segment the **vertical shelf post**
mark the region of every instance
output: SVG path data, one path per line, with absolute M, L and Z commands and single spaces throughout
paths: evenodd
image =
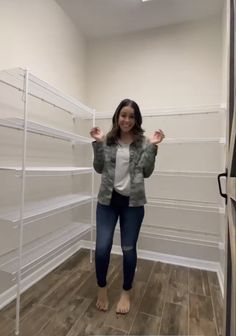
M 25 193 L 25 189 L 26 167 L 26 156 L 27 136 L 27 132 L 28 110 L 28 82 L 29 72 L 26 68 L 25 72 L 24 81 L 23 97 L 24 107 L 24 125 L 23 140 L 22 163 L 22 172 L 21 189 L 21 193 L 20 216 L 20 221 L 18 225 L 19 236 L 18 257 L 17 281 L 16 306 L 16 327 L 15 334 L 19 336 L 20 326 L 20 307 L 21 285 L 21 280 L 22 258 L 23 232 L 24 215 Z
M 90 240 L 90 263 L 92 263 L 92 259 L 93 241 L 93 233 L 94 215 L 94 181 L 95 177 L 94 173 L 94 169 L 93 168 L 92 175 L 92 179 L 91 184 L 92 182 L 91 193 L 92 193 L 91 198 L 91 223 Z M 95 111 L 94 109 L 93 117 L 92 126 L 95 127 Z

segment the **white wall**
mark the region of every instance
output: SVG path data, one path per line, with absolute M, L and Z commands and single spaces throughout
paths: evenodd
M 90 105 L 95 107 L 99 111 L 113 110 L 121 99 L 128 97 L 138 101 L 143 108 L 151 108 L 173 106 L 177 107 L 216 104 L 221 103 L 222 55 L 221 37 L 222 33 L 222 21 L 220 16 L 197 22 L 180 24 L 114 38 L 97 39 L 89 43 L 88 64 L 88 100 Z
M 54 0 L 0 0 L 0 43 L 1 47 L 0 60 L 0 69 L 5 69 L 15 67 L 27 67 L 36 75 L 69 94 L 75 96 L 84 101 L 85 93 L 86 50 L 86 41 L 69 18 Z

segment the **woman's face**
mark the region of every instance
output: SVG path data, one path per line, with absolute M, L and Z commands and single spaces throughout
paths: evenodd
M 129 133 L 131 131 L 135 124 L 135 120 L 134 109 L 130 106 L 126 106 L 121 109 L 118 120 L 118 126 L 120 127 L 121 131 L 125 133 Z

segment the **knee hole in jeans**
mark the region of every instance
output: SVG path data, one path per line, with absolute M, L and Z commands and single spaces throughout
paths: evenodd
M 122 246 L 122 251 L 125 252 L 132 251 L 133 250 L 133 246 Z

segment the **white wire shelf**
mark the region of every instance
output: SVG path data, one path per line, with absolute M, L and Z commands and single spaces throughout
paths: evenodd
M 161 198 L 148 198 L 148 205 L 158 207 L 170 209 L 186 210 L 190 211 L 211 212 L 224 214 L 225 210 L 225 208 L 218 205 L 214 203 L 206 202 L 195 202 L 184 200 L 177 200 Z
M 60 167 L 56 166 L 58 167 L 26 167 L 25 171 L 27 176 L 51 176 L 76 175 L 81 174 L 92 173 L 94 168 L 90 167 Z M 22 167 L 18 166 L 19 167 L 9 166 L 2 166 L 1 165 L 0 170 L 13 172 L 16 176 L 21 176 L 22 174 Z
M 33 269 L 31 268 L 36 268 L 50 260 L 60 252 L 60 250 L 65 249 L 67 245 L 71 244 L 77 240 L 81 235 L 86 233 L 90 231 L 91 225 L 82 223 L 77 223 L 73 222 L 71 224 L 61 228 L 42 237 L 23 246 L 22 261 L 22 272 L 23 274 Z M 8 253 L 0 258 L 0 269 L 7 274 L 9 278 L 16 273 L 18 264 L 18 259 L 16 251 L 11 251 L 13 252 Z
M 41 201 L 31 202 L 26 203 L 25 205 L 23 217 L 24 221 L 24 225 L 40 219 L 46 218 L 57 213 L 65 211 L 77 206 L 90 202 L 92 198 L 91 195 L 77 194 L 68 194 L 70 195 L 61 196 L 50 199 L 46 199 Z M 20 213 L 19 208 L 10 208 L 1 212 L 0 213 L 0 220 L 12 223 L 16 225 L 20 222 Z
M 88 117 L 92 118 L 94 114 L 94 110 L 89 108 L 77 100 L 50 85 L 47 82 L 40 79 L 29 72 L 28 75 L 28 94 L 65 111 L 71 114 L 76 117 L 88 118 Z M 4 70 L 0 71 L 0 82 L 10 86 L 20 91 L 23 91 L 25 74 L 26 70 L 19 68 Z
M 193 243 L 201 244 L 203 243 L 208 245 L 209 246 L 217 247 L 218 249 L 220 238 L 218 234 L 210 233 L 204 233 L 192 230 L 184 230 L 173 228 L 165 228 L 153 225 L 144 225 L 142 228 L 142 235 L 151 235 L 156 237 L 157 238 L 170 240 L 182 242 L 186 242 L 189 244 L 195 244 Z
M 186 177 L 190 177 L 191 178 L 195 177 L 206 178 L 216 178 L 219 173 L 220 175 L 220 172 L 199 171 L 185 171 L 165 170 L 167 171 L 154 170 L 153 175 L 166 176 Z
M 155 198 L 147 197 L 147 206 L 151 206 L 170 209 L 184 210 L 189 211 L 210 212 L 218 213 L 223 214 L 225 213 L 225 208 L 218 205 L 214 203 L 202 202 L 203 203 L 198 202 L 194 202 L 183 200 L 179 200 L 160 198 Z M 94 202 L 96 200 L 97 202 L 97 195 L 95 194 L 93 198 Z
M 226 139 L 223 137 L 216 137 L 214 138 L 165 138 L 162 144 L 166 145 L 171 144 L 197 144 L 214 143 L 224 144 L 226 143 Z
M 76 144 L 91 143 L 92 139 L 88 137 L 86 137 L 69 132 L 54 128 L 47 125 L 31 121 L 27 121 L 27 128 L 28 132 L 34 133 L 57 138 L 58 139 L 67 140 L 65 141 L 70 141 Z M 3 118 L 5 119 L 0 119 L 0 126 L 12 128 L 22 130 L 24 129 L 24 119 L 18 118 Z
M 226 107 L 222 104 L 217 104 L 215 105 L 205 105 L 180 107 L 182 108 L 176 107 L 157 107 L 142 109 L 142 115 L 144 118 L 151 117 L 157 118 L 160 117 L 169 117 L 178 116 L 176 117 L 183 116 L 187 116 L 207 114 L 214 114 L 225 113 L 226 111 Z M 111 119 L 113 115 L 114 111 L 96 111 L 98 112 L 96 118 L 97 119 Z

